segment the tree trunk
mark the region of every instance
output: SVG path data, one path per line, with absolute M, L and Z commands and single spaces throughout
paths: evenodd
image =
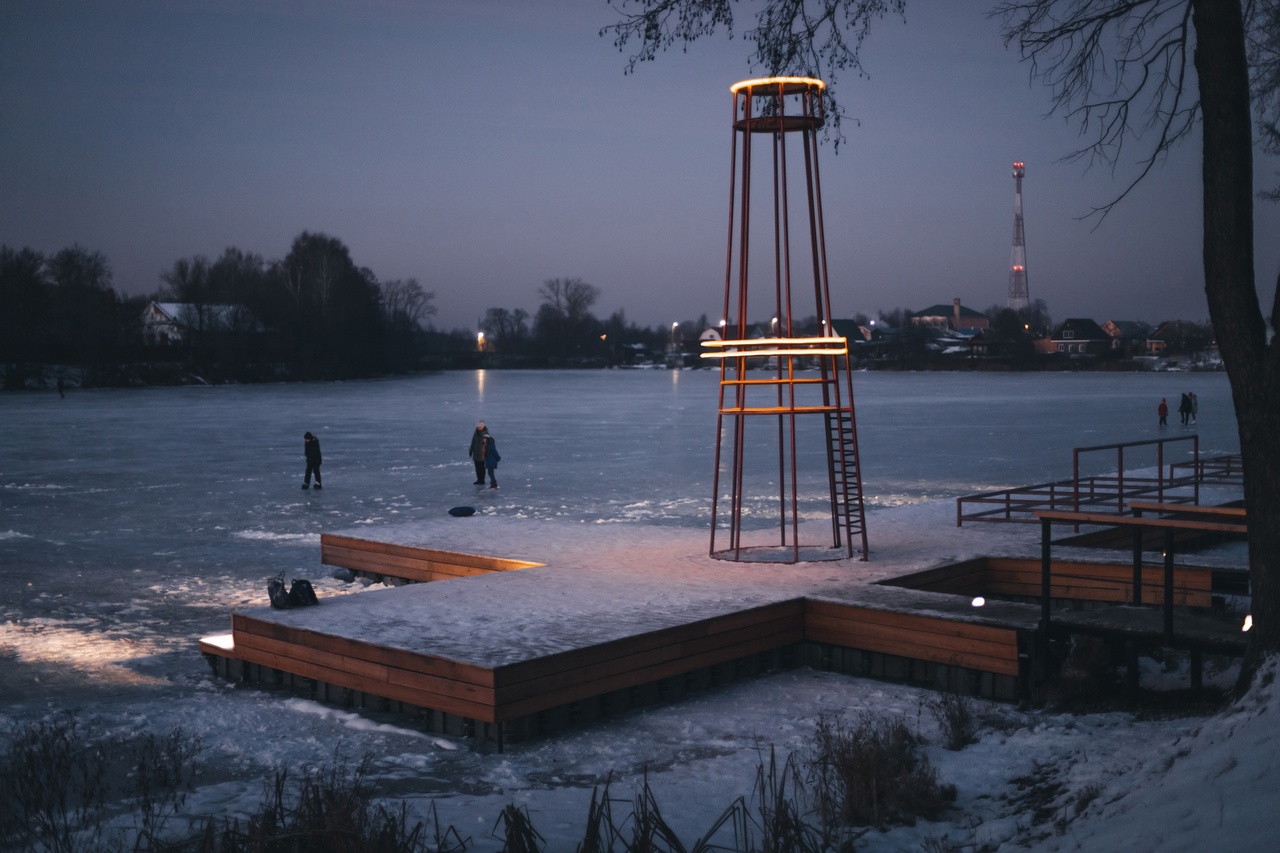
M 1253 238 L 1252 140 L 1249 81 L 1241 3 L 1221 0 L 1191 0 L 1196 34 L 1195 63 L 1199 80 L 1203 135 L 1203 206 L 1205 286 L 1209 309 L 1232 389 L 1244 471 L 1244 494 L 1248 514 L 1253 626 L 1240 682 L 1245 686 L 1263 657 L 1280 650 L 1280 351 L 1269 340 L 1255 285 Z

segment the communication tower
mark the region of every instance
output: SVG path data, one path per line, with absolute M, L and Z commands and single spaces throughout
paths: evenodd
M 1014 223 L 1008 296 L 1008 307 L 1016 311 L 1021 311 L 1029 306 L 1029 296 L 1026 267 L 1024 230 L 1022 204 L 1022 179 L 1025 174 L 1024 162 L 1016 160 L 1013 164 L 1013 176 L 1015 180 Z
M 851 557 L 856 547 L 867 559 L 867 544 L 847 340 L 833 330 L 818 171 L 818 132 L 824 124 L 821 80 L 801 77 L 774 77 L 740 82 L 731 87 L 733 105 L 729 227 L 722 321 L 724 340 L 703 340 L 704 358 L 720 361 L 720 383 L 712 509 L 711 556 L 728 560 L 793 562 Z M 830 539 L 801 543 L 800 519 L 822 516 L 830 516 Z

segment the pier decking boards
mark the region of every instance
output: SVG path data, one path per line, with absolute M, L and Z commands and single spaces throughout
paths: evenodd
M 218 673 L 227 677 L 293 686 L 325 701 L 421 714 L 430 729 L 502 742 L 536 736 L 757 673 L 804 664 L 1011 700 L 1028 695 L 1040 666 L 1039 561 L 1009 558 L 967 560 L 891 579 L 872 577 L 848 563 L 789 568 L 688 557 L 689 565 L 645 566 L 645 554 L 584 544 L 566 564 L 496 557 L 328 534 L 322 539 L 323 562 L 387 580 L 425 581 L 324 598 L 319 607 L 280 611 L 265 607 L 233 613 L 231 634 L 206 638 L 199 645 Z M 1126 602 L 1130 566 L 1064 562 L 1053 593 L 1063 599 Z M 1200 610 L 1210 605 L 1211 573 L 1179 569 L 1175 599 L 1179 607 Z M 1234 654 L 1240 642 L 1225 629 L 1211 640 L 1180 633 L 1173 644 Z M 1144 642 L 1163 643 L 1159 629 L 1133 619 L 1125 636 Z M 1160 566 L 1143 583 L 1147 603 L 1161 602 Z M 972 606 L 973 595 L 1024 597 Z M 1055 630 L 1070 631 L 1076 617 L 1054 615 Z M 1090 610 L 1092 621 L 1081 622 L 1082 632 L 1107 632 Z

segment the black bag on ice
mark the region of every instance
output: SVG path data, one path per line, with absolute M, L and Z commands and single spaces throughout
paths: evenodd
M 311 583 L 305 579 L 294 579 L 288 595 L 291 605 L 297 607 L 318 605 L 318 599 Z
M 282 572 L 267 583 L 267 590 L 271 606 L 276 609 L 287 609 L 293 606 L 289 592 L 285 589 L 284 573 Z

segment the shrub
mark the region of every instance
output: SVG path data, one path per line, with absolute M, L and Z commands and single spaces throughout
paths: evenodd
M 925 757 L 917 752 L 918 740 L 902 719 L 863 715 L 854 725 L 848 725 L 838 718 L 820 717 L 817 723 L 812 753 L 808 760 L 809 774 L 819 815 L 825 825 L 846 825 L 885 828 L 892 824 L 914 825 L 916 818 L 934 819 L 942 815 L 955 799 L 955 787 L 939 784 L 936 772 Z
M 972 699 L 956 692 L 944 692 L 929 700 L 926 705 L 941 727 L 946 748 L 955 752 L 976 741 L 977 722 Z

